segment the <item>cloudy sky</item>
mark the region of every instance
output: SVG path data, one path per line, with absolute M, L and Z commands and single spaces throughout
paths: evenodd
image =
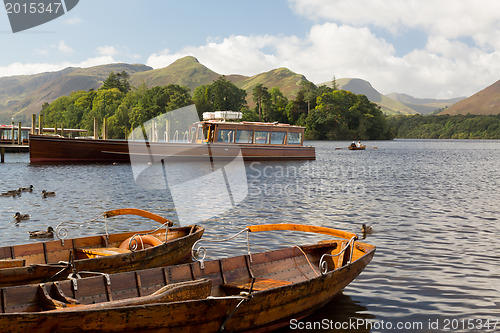
M 5 9 L 0 10 L 0 77 L 60 70 L 69 66 L 85 67 L 116 62 L 144 63 L 155 68 L 165 67 L 180 57 L 192 54 L 203 64 L 219 73 L 252 75 L 279 67 L 286 67 L 316 83 L 329 82 L 333 78 L 357 77 L 367 80 L 382 93 L 401 92 L 417 97 L 447 98 L 471 95 L 500 79 L 500 1 L 484 0 L 212 0 L 171 1 L 167 0 L 81 0 L 74 9 L 53 21 L 29 30 L 13 34 Z

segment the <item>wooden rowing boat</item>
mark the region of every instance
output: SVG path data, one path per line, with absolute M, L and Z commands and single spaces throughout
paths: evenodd
M 176 264 L 190 257 L 190 251 L 193 244 L 201 238 L 205 228 L 196 225 L 185 227 L 171 227 L 171 221 L 158 215 L 143 210 L 130 208 L 108 211 L 101 214 L 106 218 L 121 215 L 135 215 L 149 218 L 163 225 L 158 228 L 151 230 L 100 235 L 68 239 L 63 238 L 67 232 L 61 225 L 56 228 L 56 235 L 62 239 L 26 244 L 0 247 L 0 286 L 8 286 L 64 279 L 71 274 L 90 274 L 86 272 L 113 273 Z
M 298 246 L 252 254 L 245 255 L 216 260 L 204 261 L 206 251 L 197 244 L 193 247 L 193 255 L 196 261 L 191 263 L 109 275 L 104 277 L 92 277 L 69 281 L 54 282 L 43 284 L 0 288 L 1 301 L 0 330 L 50 332 L 98 331 L 103 332 L 146 331 L 190 332 L 243 331 L 270 331 L 289 324 L 291 319 L 301 319 L 327 304 L 354 279 L 358 276 L 371 260 L 375 252 L 374 246 L 357 241 L 357 235 L 328 228 L 291 224 L 250 226 L 245 229 L 247 233 L 278 230 L 290 230 L 321 233 L 343 239 L 321 241 L 317 244 Z
M 348 149 L 351 150 L 364 150 L 366 149 L 366 145 L 360 145 L 362 146 L 357 147 L 359 146 L 348 146 Z

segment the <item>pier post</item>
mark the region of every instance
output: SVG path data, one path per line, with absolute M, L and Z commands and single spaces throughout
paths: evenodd
M 43 115 L 40 114 L 39 117 L 39 127 L 38 134 L 41 135 L 43 134 Z
M 15 124 L 12 120 L 11 124 L 12 128 L 11 135 L 11 142 L 13 146 L 15 143 L 15 136 L 14 138 L 15 130 Z
M 36 134 L 36 114 L 32 114 L 31 133 L 30 131 L 31 134 Z
M 102 135 L 104 140 L 107 140 L 107 119 L 108 118 L 104 117 L 103 122 L 103 130 Z
M 61 123 L 61 130 L 60 134 L 63 138 L 64 136 L 64 125 L 65 124 Z
M 94 139 L 97 140 L 99 139 L 98 130 L 98 123 L 97 118 L 94 118 Z
M 18 122 L 18 145 L 21 145 L 22 143 L 22 123 L 20 122 Z
M 1 147 L 3 148 L 0 148 L 0 163 L 4 163 L 5 159 L 4 157 L 5 153 L 5 148 Z

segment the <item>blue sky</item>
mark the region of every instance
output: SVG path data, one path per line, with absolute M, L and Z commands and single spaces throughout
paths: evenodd
M 500 2 L 487 0 L 428 0 L 412 1 L 390 0 L 221 0 L 205 1 L 133 0 L 80 0 L 79 4 L 65 15 L 45 24 L 13 35 L 5 10 L 0 10 L 0 37 L 2 44 L 0 55 L 0 76 L 20 75 L 59 70 L 69 66 L 85 67 L 115 62 L 144 63 L 155 68 L 165 67 L 182 56 L 193 55 L 203 64 L 219 73 L 252 75 L 278 67 L 287 67 L 316 83 L 330 81 L 334 75 L 338 78 L 355 77 L 367 80 L 382 93 L 400 92 L 419 97 L 445 98 L 471 95 L 500 79 Z

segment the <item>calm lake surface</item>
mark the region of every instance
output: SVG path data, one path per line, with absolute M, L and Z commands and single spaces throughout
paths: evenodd
M 336 147 L 346 147 L 350 142 L 307 142 L 316 147 L 317 160 L 308 162 L 279 162 L 245 163 L 249 187 L 246 199 L 230 211 L 200 223 L 207 228 L 204 238 L 225 238 L 252 224 L 287 222 L 326 226 L 359 233 L 363 222 L 373 226 L 375 231 L 364 240 L 378 247 L 375 257 L 365 270 L 342 294 L 320 311 L 303 321 L 304 325 L 314 322 L 324 323 L 319 331 L 366 332 L 410 331 L 429 332 L 447 331 L 490 332 L 500 331 L 500 190 L 500 141 L 394 140 L 365 143 L 379 148 L 362 151 L 335 150 Z M 177 221 L 176 211 L 169 191 L 141 187 L 135 183 L 130 165 L 64 165 L 30 166 L 28 154 L 6 154 L 6 164 L 0 164 L 0 192 L 33 184 L 35 192 L 25 193 L 19 198 L 0 197 L 0 244 L 9 245 L 37 241 L 28 239 L 28 230 L 45 229 L 64 221 L 73 222 L 67 226 L 71 236 L 101 233 L 105 230 L 102 221 L 86 223 L 106 210 L 129 207 L 146 209 Z M 286 233 L 251 235 L 252 252 L 312 242 L 325 238 Z M 247 238 L 241 237 L 212 247 L 206 245 L 210 258 L 245 254 Z M 109 231 L 137 230 L 156 227 L 154 222 L 138 219 L 115 218 L 109 221 Z M 15 224 L 13 217 L 16 211 L 33 216 L 29 220 Z M 55 197 L 43 199 L 40 194 L 42 189 L 58 192 Z M 210 206 L 210 197 L 206 197 L 206 204 Z M 352 321 L 360 324 L 354 328 Z

